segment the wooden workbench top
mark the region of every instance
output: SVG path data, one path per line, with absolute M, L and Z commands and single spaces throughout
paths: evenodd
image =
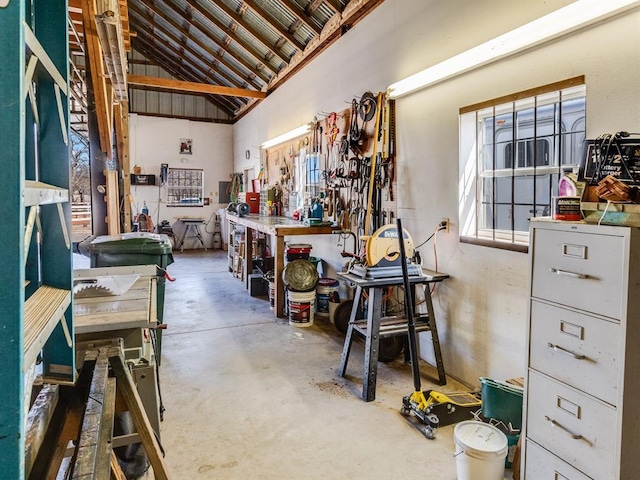
M 325 226 L 308 226 L 301 222 L 287 217 L 275 216 L 260 216 L 255 214 L 241 217 L 233 214 L 227 213 L 228 220 L 240 225 L 271 235 L 279 236 L 298 235 L 307 235 L 328 234 L 339 227 Z

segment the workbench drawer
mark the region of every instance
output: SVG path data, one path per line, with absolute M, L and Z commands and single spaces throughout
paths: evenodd
M 528 412 L 527 423 L 527 436 L 546 449 L 553 452 L 565 461 L 586 474 L 597 479 L 613 479 L 615 470 L 614 458 L 617 440 L 616 433 L 616 410 L 612 407 L 537 372 L 529 369 L 529 395 L 527 401 Z
M 591 394 L 613 405 L 617 404 L 618 386 L 618 375 L 620 343 L 620 324 L 577 312 L 539 301 L 531 300 L 530 367 L 547 374 L 578 389 Z
M 624 245 L 625 241 L 624 237 L 581 233 L 575 232 L 547 230 L 543 228 L 535 228 L 533 243 L 535 258 L 532 274 L 532 296 L 618 319 L 622 316 L 622 299 L 626 289 L 624 280 L 626 269 L 624 255 Z
M 526 440 L 526 459 L 525 480 L 591 480 L 591 478 L 585 475 L 557 457 L 530 440 Z

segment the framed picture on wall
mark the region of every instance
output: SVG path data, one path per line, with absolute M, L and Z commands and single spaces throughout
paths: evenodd
M 179 153 L 182 154 L 192 154 L 192 139 L 190 138 L 180 138 L 180 144 Z

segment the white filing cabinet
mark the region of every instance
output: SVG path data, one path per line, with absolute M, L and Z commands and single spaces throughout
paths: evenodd
M 535 219 L 531 221 L 530 250 L 530 294 L 527 342 L 527 371 L 525 391 L 522 477 L 526 480 L 604 480 L 640 478 L 640 336 L 640 229 Z

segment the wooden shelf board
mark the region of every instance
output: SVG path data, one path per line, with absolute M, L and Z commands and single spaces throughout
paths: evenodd
M 63 188 L 36 181 L 25 180 L 24 197 L 25 206 L 29 206 L 69 202 L 69 196 L 68 189 Z
M 36 360 L 38 354 L 51 334 L 57 324 L 63 316 L 71 301 L 71 291 L 65 290 L 43 285 L 30 297 L 25 301 L 24 320 L 24 368 L 28 369 L 32 363 Z

